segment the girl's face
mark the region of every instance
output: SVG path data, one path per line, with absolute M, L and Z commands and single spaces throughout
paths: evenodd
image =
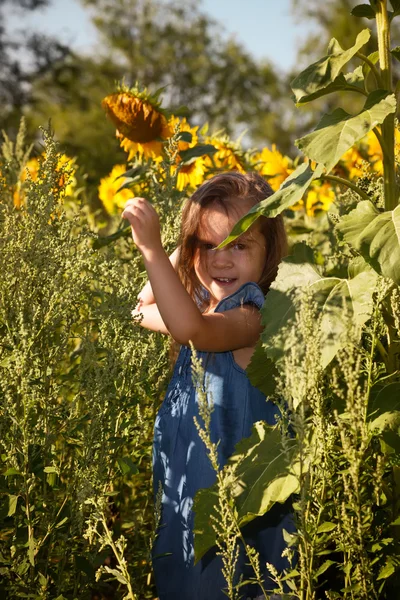
M 239 218 L 245 215 L 252 205 L 244 203 L 235 205 L 237 215 L 227 215 L 223 208 L 217 204 L 207 207 L 202 213 L 197 233 L 197 247 L 194 258 L 194 268 L 199 281 L 210 294 L 210 309 L 215 308 L 219 301 L 236 291 L 243 284 L 251 281 L 258 283 L 262 275 L 266 259 L 266 243 L 264 235 L 260 232 L 258 222 L 254 223 L 247 231 L 229 245 L 219 250 L 214 249 L 226 238 Z

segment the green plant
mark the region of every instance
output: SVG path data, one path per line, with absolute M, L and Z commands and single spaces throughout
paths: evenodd
M 132 256 L 129 241 L 121 238 L 113 247 L 94 249 L 98 234 L 90 229 L 85 208 L 64 199 L 63 191 L 68 181 L 68 166 L 57 172 L 58 147 L 49 131 L 44 131 L 44 153 L 36 182 L 28 177 L 24 184 L 24 203 L 17 209 L 12 201 L 16 185 L 29 153 L 24 149 L 22 128 L 15 145 L 5 137 L 0 168 L 0 386 L 0 592 L 2 598 L 89 599 L 93 590 L 106 595 L 112 591 L 131 599 L 155 597 L 151 583 L 150 544 L 153 528 L 153 508 L 150 499 L 152 421 L 157 404 L 165 388 L 169 371 L 168 342 L 159 335 L 151 335 L 134 325 L 131 313 L 144 274 L 138 254 Z M 171 217 L 164 233 L 172 244 L 175 223 Z M 104 573 L 112 577 L 108 583 L 101 577 Z
M 298 105 L 335 92 L 358 93 L 366 97 L 364 108 L 354 116 L 339 108 L 322 118 L 314 131 L 295 142 L 307 157 L 273 195 L 255 207 L 239 221 L 221 247 L 245 231 L 261 215 L 274 218 L 300 199 L 314 179 L 325 179 L 341 187 L 335 206 L 325 226 L 330 242 L 315 249 L 303 243 L 294 245 L 290 256 L 283 261 L 262 309 L 264 329 L 248 370 L 252 383 L 281 403 L 287 433 L 258 424 L 251 437 L 239 444 L 230 462 L 240 483 L 234 496 L 239 526 L 293 495 L 298 534 L 286 537 L 291 551 L 297 552 L 297 566 L 286 574 L 274 574 L 278 583 L 286 580 L 295 597 L 305 600 L 325 597 L 351 599 L 392 598 L 400 572 L 399 519 L 399 487 L 400 409 L 398 398 L 400 379 L 399 345 L 400 223 L 398 168 L 395 158 L 394 130 L 398 104 L 391 77 L 390 59 L 398 59 L 398 49 L 390 50 L 390 22 L 400 14 L 400 2 L 392 0 L 390 13 L 386 0 L 373 1 L 355 8 L 353 13 L 377 20 L 379 50 L 367 57 L 360 52 L 370 35 L 369 30 L 361 31 L 351 49 L 343 50 L 335 38 L 330 42 L 327 55 L 303 71 L 291 84 Z M 340 157 L 369 131 L 375 132 L 383 151 L 384 176 L 382 182 L 364 179 L 355 183 L 329 173 Z M 213 496 L 200 493 L 196 501 L 198 523 L 213 510 Z M 216 537 L 208 528 L 195 539 L 197 557 L 202 554 Z M 353 72 L 344 74 L 341 70 L 353 59 L 362 62 Z

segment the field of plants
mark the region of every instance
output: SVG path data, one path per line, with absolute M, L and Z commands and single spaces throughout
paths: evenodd
M 130 225 L 120 217 L 127 200 L 138 195 L 150 200 L 159 214 L 164 248 L 169 255 L 177 246 L 182 202 L 204 181 L 222 171 L 257 171 L 268 180 L 275 193 L 242 217 L 221 247 L 245 232 L 259 216 L 284 216 L 290 247 L 262 308 L 264 329 L 247 371 L 252 383 L 278 403 L 282 414 L 276 428 L 257 422 L 250 437 L 241 441 L 227 465 L 220 470 L 208 426 L 213 412 L 202 389 L 202 367 L 195 362 L 193 374 L 202 404 L 201 435 L 217 476 L 213 490 L 200 490 L 195 499 L 195 551 L 197 560 L 216 543 L 223 558 L 227 581 L 226 595 L 233 600 L 243 598 L 234 580 L 235 547 L 242 540 L 241 527 L 291 497 L 298 531 L 285 534 L 290 568 L 284 573 L 271 572 L 282 600 L 395 600 L 400 597 L 400 147 L 398 67 L 400 48 L 391 43 L 390 32 L 400 18 L 400 0 L 372 0 L 353 8 L 353 15 L 367 22 L 349 47 L 332 38 L 325 55 L 297 74 L 290 85 L 297 108 L 329 98 L 329 107 L 297 142 L 294 156 L 275 144 L 253 147 L 205 123 L 194 126 L 184 110 L 164 107 L 164 90 L 122 82 L 102 99 L 103 118 L 114 125 L 122 158 L 96 184 L 100 208 L 84 201 L 86 181 L 82 178 L 79 155 L 68 157 L 51 126 L 40 129 L 41 144 L 31 144 L 24 119 L 14 137 L 3 131 L 0 167 L 0 598 L 47 600 L 149 600 L 157 598 L 151 566 L 151 549 L 160 515 L 153 503 L 151 454 L 154 419 L 171 375 L 176 348 L 166 336 L 143 329 L 131 313 L 146 279 L 142 258 L 132 241 Z M 246 547 L 255 580 L 262 586 L 257 553 Z M 357 112 L 349 112 L 340 106 L 345 97 L 356 98 Z M 377 47 L 364 54 L 373 32 Z

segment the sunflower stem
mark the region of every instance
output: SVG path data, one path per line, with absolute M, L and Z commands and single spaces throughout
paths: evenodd
M 397 206 L 399 191 L 396 183 L 395 162 L 395 140 L 394 136 L 395 114 L 390 114 L 385 119 L 382 125 L 382 137 L 387 151 L 383 153 L 383 164 L 384 192 L 385 210 L 392 210 Z M 392 83 L 391 58 L 390 49 L 390 21 L 387 8 L 387 0 L 374 0 L 373 5 L 376 13 L 379 59 L 383 88 L 389 92 L 393 92 Z
M 351 189 L 356 192 L 359 196 L 365 200 L 371 200 L 367 193 L 362 190 L 356 185 L 347 179 L 332 175 L 321 175 L 320 179 L 343 185 Z

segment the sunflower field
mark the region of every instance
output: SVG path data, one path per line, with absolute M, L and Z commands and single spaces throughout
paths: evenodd
M 330 94 L 357 94 L 365 104 L 356 115 L 339 108 L 323 116 L 314 130 L 296 141 L 297 158 L 286 156 L 276 145 L 254 148 L 220 130 L 191 124 L 179 109 L 173 112 L 163 107 L 162 91 L 123 83 L 101 101 L 105 117 L 115 125 L 117 142 L 127 157 L 97 183 L 102 210 L 92 210 L 84 200 L 85 180 L 80 171 L 79 156 L 66 156 L 50 127 L 42 130 L 41 150 L 27 144 L 24 120 L 15 141 L 4 134 L 0 167 L 0 598 L 47 600 L 156 599 L 150 553 L 159 517 L 152 493 L 151 452 L 154 419 L 172 372 L 175 349 L 163 335 L 142 329 L 132 311 L 147 277 L 142 260 L 131 239 L 131 228 L 120 216 L 128 199 L 138 195 L 151 201 L 160 215 L 163 246 L 169 255 L 177 246 L 182 202 L 205 180 L 224 171 L 259 172 L 275 192 L 241 219 L 221 246 L 243 233 L 260 216 L 284 216 L 290 247 L 262 308 L 264 329 L 247 371 L 251 382 L 280 405 L 282 417 L 275 429 L 258 422 L 251 436 L 241 441 L 227 466 L 219 470 L 213 492 L 201 489 L 195 499 L 195 552 L 197 561 L 215 543 L 227 562 L 229 544 L 239 543 L 241 526 L 292 496 L 298 533 L 287 535 L 287 555 L 292 567 L 282 575 L 269 566 L 281 599 L 396 600 L 400 595 L 400 173 L 399 83 L 393 82 L 392 63 L 400 60 L 400 48 L 391 48 L 390 27 L 400 13 L 399 0 L 371 0 L 352 11 L 376 23 L 379 48 L 367 56 L 362 51 L 372 35 L 368 27 L 359 34 L 352 47 L 345 49 L 333 38 L 324 56 L 301 72 L 291 84 L 298 107 Z M 227 581 L 228 598 L 240 600 L 240 586 Z M 205 424 L 202 435 L 211 458 L 215 450 Z M 260 582 L 256 555 L 248 549 L 255 580 Z

